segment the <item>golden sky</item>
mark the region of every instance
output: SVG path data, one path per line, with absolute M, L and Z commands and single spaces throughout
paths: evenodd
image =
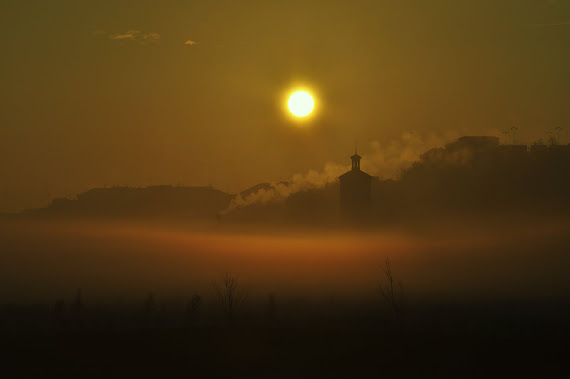
M 491 134 L 518 124 L 520 142 L 531 143 L 558 125 L 565 129 L 567 144 L 570 119 L 570 1 L 473 0 L 331 1 L 160 1 L 140 0 L 110 1 L 35 1 L 3 0 L 0 7 L 0 212 L 42 206 L 50 197 L 70 196 L 93 187 L 116 185 L 144 186 L 158 184 L 212 185 L 226 191 L 236 191 L 262 181 L 279 180 L 310 169 L 322 169 L 327 162 L 347 163 L 356 139 L 365 161 L 373 146 L 384 146 L 408 133 L 432 141 L 465 134 Z M 301 125 L 290 120 L 282 105 L 288 91 L 299 85 L 313 89 L 319 112 Z

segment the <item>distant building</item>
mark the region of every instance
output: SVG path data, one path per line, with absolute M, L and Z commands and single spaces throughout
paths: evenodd
M 501 153 L 508 155 L 525 155 L 528 151 L 527 145 L 515 145 L 509 144 L 511 145 L 501 145 L 497 147 L 498 151 Z
M 474 151 L 487 151 L 495 148 L 499 146 L 499 138 L 491 136 L 465 136 L 461 137 L 455 141 L 447 144 L 446 146 L 446 150 L 451 151 L 456 151 L 468 149 Z
M 371 206 L 371 190 L 372 176 L 360 170 L 360 161 L 362 157 L 356 153 L 351 156 L 352 164 L 351 170 L 340 176 L 340 201 L 341 215 L 345 221 L 357 221 L 367 217 L 369 214 Z

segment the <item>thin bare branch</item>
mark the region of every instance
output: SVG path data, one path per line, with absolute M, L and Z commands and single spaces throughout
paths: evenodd
M 228 323 L 231 323 L 235 315 L 247 300 L 249 294 L 249 290 L 247 286 L 240 283 L 239 277 L 230 275 L 229 273 L 225 273 L 222 278 L 221 283 L 213 282 L 213 287 L 218 300 L 223 307 Z
M 378 288 L 380 293 L 384 299 L 389 305 L 394 313 L 394 317 L 399 321 L 401 317 L 401 296 L 397 295 L 395 290 L 394 281 L 389 258 L 386 258 L 385 264 L 380 266 L 380 268 L 383 274 L 382 280 L 378 284 Z M 402 293 L 403 285 L 401 282 L 398 282 L 400 288 L 400 292 Z

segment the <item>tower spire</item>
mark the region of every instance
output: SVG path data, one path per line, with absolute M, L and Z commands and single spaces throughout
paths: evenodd
M 351 155 L 352 165 L 352 169 L 355 170 L 360 170 L 360 161 L 361 157 L 358 155 L 357 150 L 357 144 L 355 141 L 355 153 L 352 157 Z

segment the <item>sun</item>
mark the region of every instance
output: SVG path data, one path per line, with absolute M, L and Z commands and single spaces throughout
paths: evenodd
M 291 94 L 288 100 L 288 107 L 290 112 L 295 116 L 300 118 L 305 117 L 312 113 L 315 104 L 312 96 L 308 92 L 303 90 L 299 90 Z

